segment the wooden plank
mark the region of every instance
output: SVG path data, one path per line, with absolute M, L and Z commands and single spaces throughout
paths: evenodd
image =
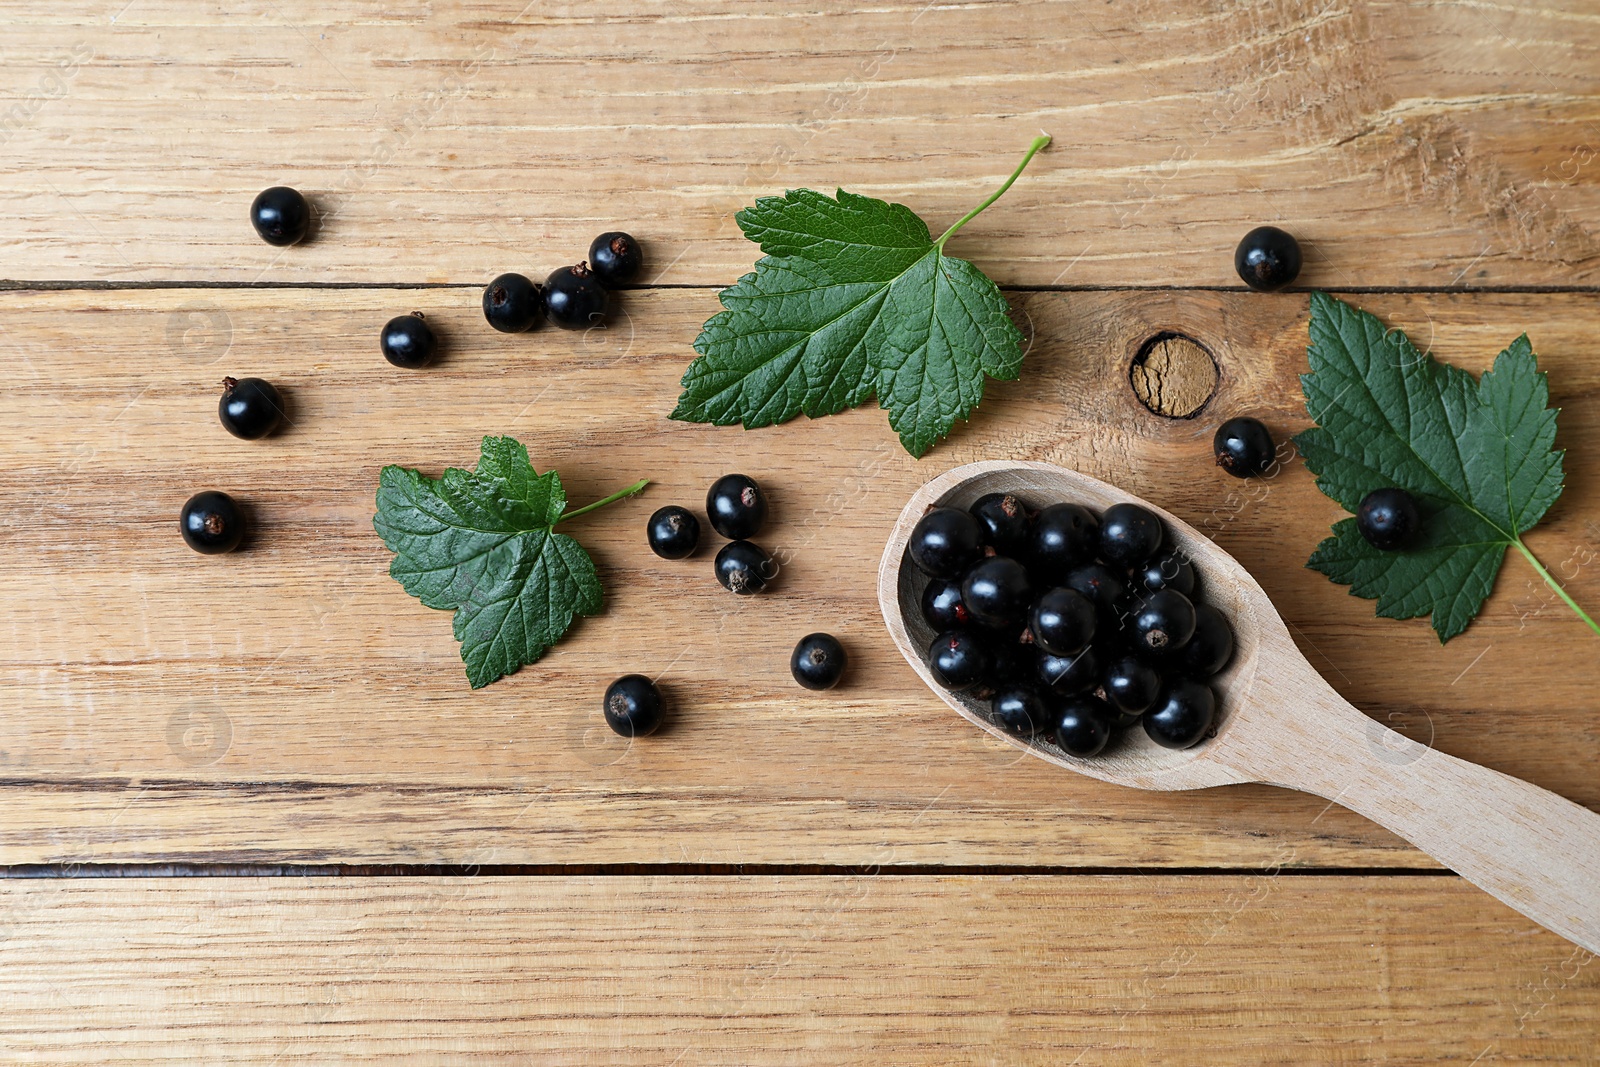
M 906 456 L 875 409 L 751 433 L 667 421 L 691 338 L 716 301 L 706 289 L 630 293 L 612 331 L 497 336 L 481 324 L 475 290 L 34 292 L 0 294 L 0 333 L 10 370 L 0 412 L 9 439 L 0 466 L 0 684 L 7 696 L 0 722 L 0 863 L 271 859 L 313 862 L 1231 865 L 1418 865 L 1428 861 L 1364 821 L 1322 801 L 1258 787 L 1166 796 L 1116 789 L 1022 757 L 967 725 L 922 687 L 894 649 L 875 607 L 873 573 L 890 524 L 916 485 L 952 465 L 980 458 L 1049 459 L 1126 486 L 1212 534 L 1264 584 L 1316 667 L 1356 705 L 1418 739 L 1600 808 L 1592 698 L 1594 638 L 1514 559 L 1475 627 L 1442 649 L 1423 622 L 1372 621 L 1372 608 L 1301 565 L 1337 513 L 1297 462 L 1269 483 L 1237 483 L 1210 466 L 1210 433 L 1225 414 L 1256 412 L 1281 436 L 1304 424 L 1295 375 L 1304 365 L 1306 298 L 1205 292 L 1017 294 L 1014 303 L 1034 338 L 1023 382 L 996 385 L 977 418 L 920 463 Z M 385 575 L 389 558 L 369 525 L 380 465 L 471 465 L 481 433 L 518 435 L 541 467 L 559 468 L 577 504 L 647 475 L 658 480 L 644 495 L 573 524 L 601 565 L 610 603 L 540 663 L 477 693 L 467 688 L 447 614 L 422 608 Z M 1566 496 L 1530 541 L 1582 602 L 1599 605 L 1600 373 L 1593 359 L 1589 295 L 1376 296 L 1362 301 L 1444 357 L 1476 370 L 1525 326 L 1549 371 L 1569 458 Z M 775 513 L 762 539 L 785 564 L 769 596 L 732 598 L 710 576 L 709 553 L 671 565 L 649 554 L 640 530 L 650 510 L 676 500 L 698 508 L 707 484 L 736 468 L 767 485 Z M 1126 365 L 1147 336 L 1180 328 L 1217 354 L 1219 393 L 1192 421 L 1156 417 L 1134 398 Z M 244 551 L 221 559 L 191 554 L 172 528 L 183 499 L 206 486 L 232 491 L 254 511 L 258 531 Z M 266 375 L 288 394 L 293 427 L 263 443 L 233 440 L 215 422 L 218 382 L 225 373 Z M 671 728 L 630 745 L 604 728 L 597 709 L 604 684 L 629 670 L 660 676 L 674 708 Z M 395 371 L 375 351 L 379 324 L 420 305 L 449 341 L 442 364 L 420 374 Z M 854 661 L 847 684 L 827 695 L 803 694 L 788 677 L 787 654 L 798 636 L 823 627 L 842 636 Z
M 758 196 L 797 186 L 850 189 L 904 201 L 941 229 L 987 194 L 1041 127 L 1059 139 L 1010 195 L 950 246 L 1009 284 L 1235 285 L 1230 250 L 1253 223 L 1284 221 L 1309 244 L 1306 285 L 1591 285 L 1600 280 L 1600 138 L 1592 105 L 1600 86 L 1600 23 L 1582 4 L 1332 4 L 1319 0 L 1102 3 L 1023 0 L 1001 4 L 749 5 L 710 0 L 649 5 L 451 3 L 419 15 L 374 2 L 198 5 L 181 0 L 20 1 L 7 4 L 0 85 L 0 278 L 233 281 L 483 281 L 506 268 L 545 271 L 580 258 L 593 234 L 620 224 L 647 240 L 657 280 L 727 284 L 752 262 L 731 215 Z M 326 216 L 317 241 L 289 252 L 263 245 L 246 225 L 247 203 L 262 187 L 287 182 L 312 194 Z
M 994 1062 L 1012 1064 L 1494 1062 L 1587 1062 L 1600 1021 L 1600 969 L 1584 954 L 1452 877 L 1357 877 L 1247 877 L 416 879 L 397 880 L 247 879 L 10 882 L 0 887 L 5 936 L 0 942 L 0 1037 L 11 1055 L 33 1062 L 320 1064 L 388 1063 L 725 1064 Z

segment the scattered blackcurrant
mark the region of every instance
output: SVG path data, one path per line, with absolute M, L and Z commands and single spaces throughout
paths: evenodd
M 960 578 L 982 552 L 980 526 L 969 512 L 956 508 L 940 507 L 931 510 L 921 518 L 913 530 L 908 545 L 908 552 L 913 563 L 927 575 L 937 578 Z
M 1087 691 L 1099 683 L 1101 660 L 1100 654 L 1093 645 L 1071 656 L 1057 656 L 1047 652 L 1038 652 L 1037 673 L 1038 680 L 1059 695 L 1066 696 L 1073 695 Z
M 1181 678 L 1167 682 L 1153 706 L 1142 716 L 1142 724 L 1148 736 L 1160 746 L 1171 749 L 1186 749 L 1197 743 L 1211 728 L 1215 715 L 1215 695 L 1209 686 L 1201 682 Z
M 961 583 L 955 579 L 931 579 L 925 588 L 921 600 L 921 609 L 924 619 L 936 630 L 956 629 L 971 625 L 973 621 L 961 598 Z
M 695 515 L 680 506 L 673 505 L 660 508 L 651 515 L 647 523 L 647 540 L 653 552 L 661 558 L 672 560 L 684 559 L 693 553 L 698 546 L 700 534 L 700 525 Z
M 1105 670 L 1101 682 L 1108 702 L 1119 711 L 1132 716 L 1142 714 L 1153 704 L 1159 694 L 1162 681 L 1160 673 L 1153 667 L 1137 657 L 1124 655 L 1113 660 Z
M 762 549 L 747 540 L 736 540 L 730 542 L 719 551 L 714 562 L 717 578 L 725 588 L 737 594 L 748 595 L 759 593 L 776 574 L 776 568 L 772 560 Z
M 1264 474 L 1270 469 L 1275 459 L 1276 447 L 1269 431 L 1263 423 L 1252 417 L 1235 417 L 1219 425 L 1213 440 L 1215 463 L 1229 474 L 1241 478 Z
M 618 734 L 629 738 L 649 735 L 659 729 L 665 714 L 665 705 L 659 688 L 647 677 L 635 673 L 619 678 L 608 686 L 604 696 L 603 706 L 605 721 Z
M 1059 709 L 1055 724 L 1055 739 L 1058 746 L 1069 755 L 1086 758 L 1098 755 L 1109 743 L 1112 731 L 1111 717 L 1101 702 L 1092 697 L 1077 697 L 1065 702 Z
M 1141 600 L 1130 621 L 1133 642 L 1139 652 L 1159 657 L 1172 655 L 1184 647 L 1192 637 L 1196 627 L 1196 611 L 1191 601 L 1181 593 L 1168 589 L 1149 594 Z
M 729 474 L 718 479 L 709 489 L 706 500 L 706 510 L 711 527 L 721 536 L 735 540 L 746 539 L 758 533 L 766 516 L 767 508 L 763 493 L 755 480 L 741 474 Z
M 835 637 L 825 633 L 814 633 L 801 638 L 791 655 L 791 672 L 797 683 L 809 690 L 822 691 L 834 687 L 840 680 L 846 668 L 848 660 L 845 649 Z
M 277 246 L 293 246 L 308 236 L 311 220 L 310 207 L 304 196 L 295 189 L 287 187 L 272 187 L 261 192 L 253 201 L 250 212 L 251 222 L 259 236 L 268 243 Z
M 991 701 L 991 714 L 998 725 L 1015 736 L 1030 737 L 1049 732 L 1054 726 L 1051 705 L 1038 690 L 1030 686 L 1009 685 L 997 690 Z
M 1236 248 L 1234 259 L 1236 271 L 1248 287 L 1260 291 L 1272 291 L 1291 284 L 1299 273 L 1302 263 L 1301 249 L 1294 237 L 1285 231 L 1273 226 L 1260 226 L 1247 233 Z
M 271 383 L 259 378 L 237 379 L 227 376 L 223 381 L 223 389 L 219 405 L 219 417 L 222 424 L 233 436 L 249 440 L 260 439 L 273 433 L 280 425 L 284 417 L 282 399 L 278 391 Z
M 180 517 L 180 529 L 185 542 L 195 551 L 205 554 L 219 554 L 229 552 L 238 546 L 244 534 L 244 518 L 236 502 L 228 494 L 218 491 L 205 491 L 194 495 L 184 504 Z
M 1097 619 L 1095 605 L 1086 597 L 1072 588 L 1059 587 L 1047 591 L 1035 601 L 1029 621 L 1034 643 L 1046 652 L 1060 656 L 1075 655 L 1089 645 L 1095 636 Z
M 962 580 L 962 601 L 974 620 L 981 625 L 998 629 L 1019 626 L 1027 620 L 1032 591 L 1026 568 L 1009 557 L 993 556 L 981 560 L 970 568 Z
M 1107 564 L 1128 568 L 1159 552 L 1164 539 L 1164 530 L 1159 518 L 1145 507 L 1131 503 L 1118 503 L 1106 509 L 1100 521 L 1099 554 Z
M 962 691 L 989 681 L 993 666 L 993 657 L 989 647 L 982 638 L 970 632 L 953 630 L 940 633 L 931 641 L 928 651 L 928 662 L 930 670 L 939 684 L 953 691 Z
M 382 331 L 380 341 L 381 350 L 386 359 L 395 366 L 410 369 L 422 368 L 431 363 L 437 352 L 437 339 L 420 312 L 393 318 L 388 321 Z
M 1170 588 L 1187 596 L 1192 596 L 1196 580 L 1193 564 L 1184 553 L 1168 551 L 1147 560 L 1133 569 L 1132 576 L 1135 584 L 1145 590 L 1152 592 Z
M 1058 584 L 1071 569 L 1093 560 L 1101 533 L 1100 521 L 1086 508 L 1073 503 L 1056 503 L 1045 508 L 1035 517 L 1027 561 L 1048 585 Z
M 607 287 L 614 287 L 628 284 L 636 278 L 643 264 L 642 251 L 637 241 L 625 232 L 613 231 L 598 235 L 590 245 L 588 263 L 593 274 Z
M 1361 500 L 1357 513 L 1357 527 L 1364 539 L 1375 548 L 1386 551 L 1402 550 L 1413 544 L 1421 531 L 1422 519 L 1416 500 L 1408 491 L 1396 487 L 1372 490 Z
M 979 524 L 983 542 L 998 554 L 1020 559 L 1026 557 L 1030 527 L 1029 511 L 1025 503 L 1012 494 L 994 493 L 985 496 L 976 501 L 969 510 Z
M 607 315 L 609 300 L 606 289 L 584 263 L 573 266 L 560 268 L 548 275 L 543 287 L 545 312 L 549 319 L 562 328 L 577 330 L 602 325 Z
M 498 331 L 506 333 L 519 333 L 527 331 L 536 324 L 543 312 L 543 293 L 542 288 L 521 274 L 507 273 L 497 277 L 485 288 L 482 299 L 483 312 L 489 325 Z
M 1223 669 L 1232 657 L 1235 642 L 1232 628 L 1223 613 L 1211 604 L 1199 603 L 1195 605 L 1196 625 L 1193 636 L 1179 653 L 1176 662 L 1177 667 L 1192 678 L 1208 678 Z

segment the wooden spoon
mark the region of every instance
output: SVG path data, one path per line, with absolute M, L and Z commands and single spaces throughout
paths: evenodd
M 1326 797 L 1386 827 L 1518 911 L 1591 952 L 1600 953 L 1600 816 L 1542 788 L 1434 750 L 1389 730 L 1342 699 L 1300 653 L 1264 590 L 1233 558 L 1191 526 L 1134 495 L 1074 471 L 1042 463 L 980 462 L 957 468 L 930 481 L 910 499 L 888 539 L 879 574 L 879 600 L 895 644 L 923 680 L 962 716 L 1004 741 L 1049 762 L 1116 784 L 1152 790 L 1184 790 L 1261 781 Z M 1073 501 L 1099 511 L 1117 502 L 1135 502 L 1162 516 L 1173 544 L 1191 559 L 1207 599 L 1229 616 L 1236 633 L 1236 655 L 1214 682 L 1220 702 L 1216 735 L 1183 752 L 1160 748 L 1136 726 L 1098 758 L 1081 759 L 1066 755 L 1049 740 L 1017 738 L 991 722 L 986 701 L 945 690 L 934 681 L 924 657 L 934 633 L 920 614 L 920 596 L 927 580 L 905 555 L 914 525 L 931 505 L 966 507 L 991 492 L 1012 492 L 1037 505 Z

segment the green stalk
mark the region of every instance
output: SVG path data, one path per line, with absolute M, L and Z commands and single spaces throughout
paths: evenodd
M 1520 539 L 1514 541 L 1515 546 L 1534 568 L 1547 584 L 1591 629 L 1600 635 L 1600 625 L 1583 610 L 1554 578 Z
M 563 514 L 557 519 L 557 523 L 581 516 L 639 492 L 649 484 L 649 479 L 641 479 L 633 485 L 583 507 Z
M 980 204 L 960 219 L 933 243 L 942 254 L 943 246 L 956 232 L 1000 198 L 1018 178 L 1034 156 L 1051 141 L 1050 135 L 1041 135 L 1033 140 L 1028 150 L 1014 171 L 998 189 Z

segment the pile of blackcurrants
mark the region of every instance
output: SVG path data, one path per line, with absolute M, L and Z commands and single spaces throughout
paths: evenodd
M 1115 504 L 1099 516 L 1077 503 L 1056 503 L 1037 511 L 1013 494 L 994 493 L 977 500 L 968 511 L 949 506 L 930 509 L 914 528 L 907 551 L 912 561 L 929 579 L 919 599 L 922 616 L 937 633 L 928 648 L 927 663 L 935 679 L 947 689 L 989 699 L 994 723 L 1020 737 L 1052 737 L 1063 752 L 1080 758 L 1099 755 L 1119 731 L 1139 721 L 1151 740 L 1168 749 L 1187 749 L 1212 732 L 1217 713 L 1216 695 L 1207 680 L 1225 667 L 1235 649 L 1232 627 L 1219 609 L 1195 600 L 1197 576 L 1191 560 L 1168 544 L 1162 520 L 1148 509 L 1132 503 Z

